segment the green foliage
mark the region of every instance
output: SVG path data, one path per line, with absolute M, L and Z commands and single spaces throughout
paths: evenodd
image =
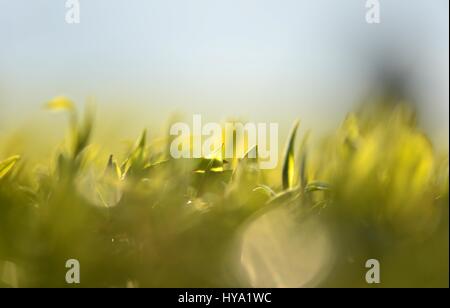
M 315 147 L 308 146 L 308 133 L 303 139 L 296 159 L 296 139 L 299 123 L 295 123 L 287 141 L 282 170 L 272 173 L 258 169 L 257 159 L 248 154 L 259 151 L 255 146 L 235 166 L 220 157 L 220 153 L 207 158 L 174 160 L 164 155 L 169 145 L 163 145 L 160 149 L 150 146 L 145 129 L 122 160 L 120 153 L 94 159 L 89 151 L 94 121 L 93 110 L 88 108 L 81 119 L 73 103 L 68 98 L 58 97 L 46 106 L 52 110 L 62 111 L 69 115 L 69 129 L 66 147 L 59 149 L 46 170 L 32 168 L 13 156 L 0 162 L 0 269 L 15 267 L 13 277 L 2 283 L 14 286 L 65 287 L 65 261 L 70 258 L 79 259 L 82 266 L 82 286 L 111 287 L 132 285 L 146 287 L 223 287 L 250 286 L 248 280 L 241 280 L 240 257 L 236 244 L 249 225 L 276 208 L 287 208 L 300 223 L 308 216 L 318 217 L 328 224 L 343 247 L 352 247 L 352 251 L 336 252 L 340 264 L 345 264 L 349 254 L 363 258 L 376 256 L 405 257 L 412 251 L 423 251 L 425 239 L 434 238 L 441 249 L 432 249 L 422 256 L 433 262 L 434 258 L 445 256 L 445 246 L 449 241 L 442 234 L 448 233 L 448 157 L 440 158 L 435 154 L 426 138 L 407 118 L 406 111 L 386 110 L 350 115 L 337 132 Z M 343 279 L 353 269 L 345 265 L 335 269 L 329 279 L 322 283 L 326 286 L 361 286 L 356 280 Z M 435 284 L 442 285 L 446 276 L 444 265 L 427 275 L 435 275 Z M 405 237 L 408 241 L 408 251 L 402 251 Z M 396 278 L 406 273 L 399 270 Z M 418 286 L 423 276 L 417 276 Z M 383 122 L 388 119 L 389 127 Z
M 294 159 L 295 155 L 294 151 L 295 147 L 295 140 L 299 124 L 297 121 L 294 125 L 290 134 L 286 148 L 286 152 L 283 166 L 282 177 L 283 188 L 288 189 L 293 188 L 295 179 L 295 163 Z
M 20 158 L 20 156 L 16 155 L 17 156 L 13 156 L 3 161 L 0 161 L 0 180 L 8 174 L 13 168 L 17 162 Z

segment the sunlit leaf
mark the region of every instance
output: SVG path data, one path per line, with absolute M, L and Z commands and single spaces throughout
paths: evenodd
M 282 181 L 283 189 L 289 189 L 294 187 L 295 177 L 295 155 L 294 151 L 295 147 L 295 141 L 296 135 L 299 125 L 299 121 L 296 121 L 293 127 L 289 136 L 285 154 L 284 162 L 282 172 Z
M 0 179 L 4 178 L 13 168 L 17 162 L 20 158 L 20 156 L 16 155 L 0 162 Z
M 122 177 L 128 175 L 133 174 L 137 176 L 143 172 L 148 165 L 148 160 L 146 156 L 146 152 L 147 148 L 146 147 L 147 131 L 144 129 L 127 159 L 122 163 L 120 168 L 121 170 Z

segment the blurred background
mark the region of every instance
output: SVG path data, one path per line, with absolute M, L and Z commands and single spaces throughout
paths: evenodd
M 69 256 L 81 259 L 85 286 L 250 286 L 254 287 L 345 286 L 366 287 L 364 262 L 371 257 L 381 260 L 384 286 L 448 286 L 448 248 L 449 2 L 445 0 L 380 0 L 380 24 L 366 23 L 366 0 L 221 0 L 132 0 L 81 0 L 81 24 L 66 24 L 66 0 L 0 0 L 0 286 L 66 286 L 64 262 Z M 219 172 L 200 168 L 204 162 L 165 160 L 167 146 L 165 136 L 170 119 L 192 119 L 192 114 L 202 114 L 203 120 L 219 122 L 228 119 L 280 123 L 280 149 L 290 141 L 288 131 L 296 118 L 302 120 L 297 140 L 291 139 L 293 151 L 287 153 L 288 168 L 283 168 L 281 155 L 278 169 L 265 173 L 245 160 L 234 169 L 219 159 Z M 69 118 L 43 111 L 43 105 L 57 95 L 64 104 Z M 97 119 L 77 117 L 85 102 L 95 102 Z M 306 143 L 305 130 L 312 130 L 316 144 Z M 347 115 L 369 100 L 376 102 L 359 112 Z M 70 98 L 78 105 L 76 110 L 62 96 Z M 144 127 L 148 132 L 133 143 Z
M 136 1 L 102 0 L 81 1 L 81 24 L 65 24 L 65 0 L 0 1 L 0 129 L 22 123 L 32 116 L 38 122 L 37 113 L 45 101 L 56 95 L 67 95 L 81 104 L 89 97 L 94 98 L 102 113 L 120 110 L 120 116 L 134 119 L 124 127 L 117 128 L 117 122 L 108 129 L 135 133 L 143 127 L 160 127 L 172 112 L 204 114 L 208 121 L 219 121 L 227 117 L 238 116 L 250 121 L 280 122 L 282 132 L 286 132 L 294 118 L 301 117 L 305 126 L 319 132 L 334 127 L 352 106 L 374 90 L 384 67 L 400 76 L 422 111 L 422 119 L 433 136 L 448 137 L 449 98 L 448 81 L 448 0 L 399 0 L 381 1 L 381 24 L 367 24 L 365 0 L 332 1 L 260 0 L 231 1 L 203 0 Z M 42 127 L 49 118 L 40 118 Z

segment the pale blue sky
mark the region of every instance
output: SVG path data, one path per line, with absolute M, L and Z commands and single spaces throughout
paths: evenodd
M 159 114 L 158 119 L 164 119 L 174 110 L 208 114 L 211 121 L 228 116 L 241 116 L 249 119 L 288 122 L 302 116 L 311 127 L 316 119 L 324 118 L 332 123 L 343 115 L 355 101 L 368 90 L 375 72 L 375 56 L 384 51 L 391 55 L 392 64 L 408 67 L 422 100 L 427 102 L 427 115 L 431 128 L 439 134 L 448 134 L 448 0 L 381 0 L 381 25 L 365 24 L 365 0 L 220 0 L 81 0 L 81 22 L 78 26 L 65 24 L 65 0 L 0 0 L 0 121 L 20 120 L 21 116 L 40 108 L 42 102 L 55 95 L 66 94 L 78 100 L 93 95 L 102 108 L 128 105 L 130 109 L 146 110 L 140 114 Z

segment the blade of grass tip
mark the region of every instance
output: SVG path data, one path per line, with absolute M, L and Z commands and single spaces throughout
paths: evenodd
M 125 178 L 125 177 L 127 174 L 131 165 L 130 163 L 130 159 L 128 156 L 122 163 L 119 168 L 120 169 L 121 179 Z
M 121 166 L 125 168 L 122 171 L 122 177 L 130 173 L 130 172 L 134 174 L 137 172 L 139 173 L 143 171 L 147 162 L 146 161 L 146 147 L 147 131 L 145 128 L 137 140 L 133 148 L 132 149 L 130 154 L 126 160 Z
M 109 157 L 106 169 L 105 171 L 105 175 L 111 174 L 111 173 L 115 175 L 118 179 L 121 179 L 122 177 L 122 173 L 120 168 L 116 160 L 115 160 L 113 155 L 111 154 Z
M 254 146 L 250 148 L 244 156 L 243 159 L 247 160 L 248 159 L 253 159 L 257 161 L 258 157 L 258 147 L 259 146 L 255 145 Z
M 224 143 L 222 143 L 220 148 L 215 149 L 213 152 L 203 158 L 207 159 L 214 159 L 223 161 L 223 155 L 222 155 L 224 147 Z
M 144 129 L 137 141 L 128 159 L 130 164 L 132 165 L 138 161 L 142 159 L 145 152 L 147 133 L 147 131 L 148 130 Z
M 138 148 L 143 151 L 144 150 L 146 145 L 147 131 L 148 130 L 144 129 L 139 140 L 138 144 Z
M 294 187 L 295 175 L 295 155 L 294 151 L 295 147 L 295 142 L 296 134 L 300 123 L 297 119 L 290 133 L 286 147 L 284 162 L 282 172 L 282 181 L 283 189 L 289 189 Z
M 237 165 L 234 169 L 230 180 L 232 182 L 236 181 L 238 176 L 237 175 L 242 168 L 245 168 L 245 166 L 249 160 L 251 160 L 257 162 L 258 158 L 258 147 L 259 146 L 255 145 L 249 149 L 240 160 Z
M 14 156 L 10 157 L 0 162 L 0 179 L 4 178 L 13 168 L 17 162 L 20 158 L 19 154 Z
M 300 178 L 301 184 L 300 182 L 301 187 L 305 187 L 307 183 L 306 173 L 307 159 L 308 161 L 307 144 L 309 138 L 310 132 L 311 131 L 307 131 L 305 134 L 301 143 L 300 150 L 300 155 L 299 159 L 300 163 Z
M 83 122 L 81 126 L 75 129 L 73 138 L 74 148 L 74 157 L 77 157 L 89 144 L 90 138 L 91 138 L 94 121 L 94 113 L 95 113 L 93 105 L 89 104 L 86 109 L 84 117 Z
M 113 154 L 110 154 L 108 159 L 107 168 L 108 169 L 112 169 L 113 167 L 113 162 L 114 158 Z

